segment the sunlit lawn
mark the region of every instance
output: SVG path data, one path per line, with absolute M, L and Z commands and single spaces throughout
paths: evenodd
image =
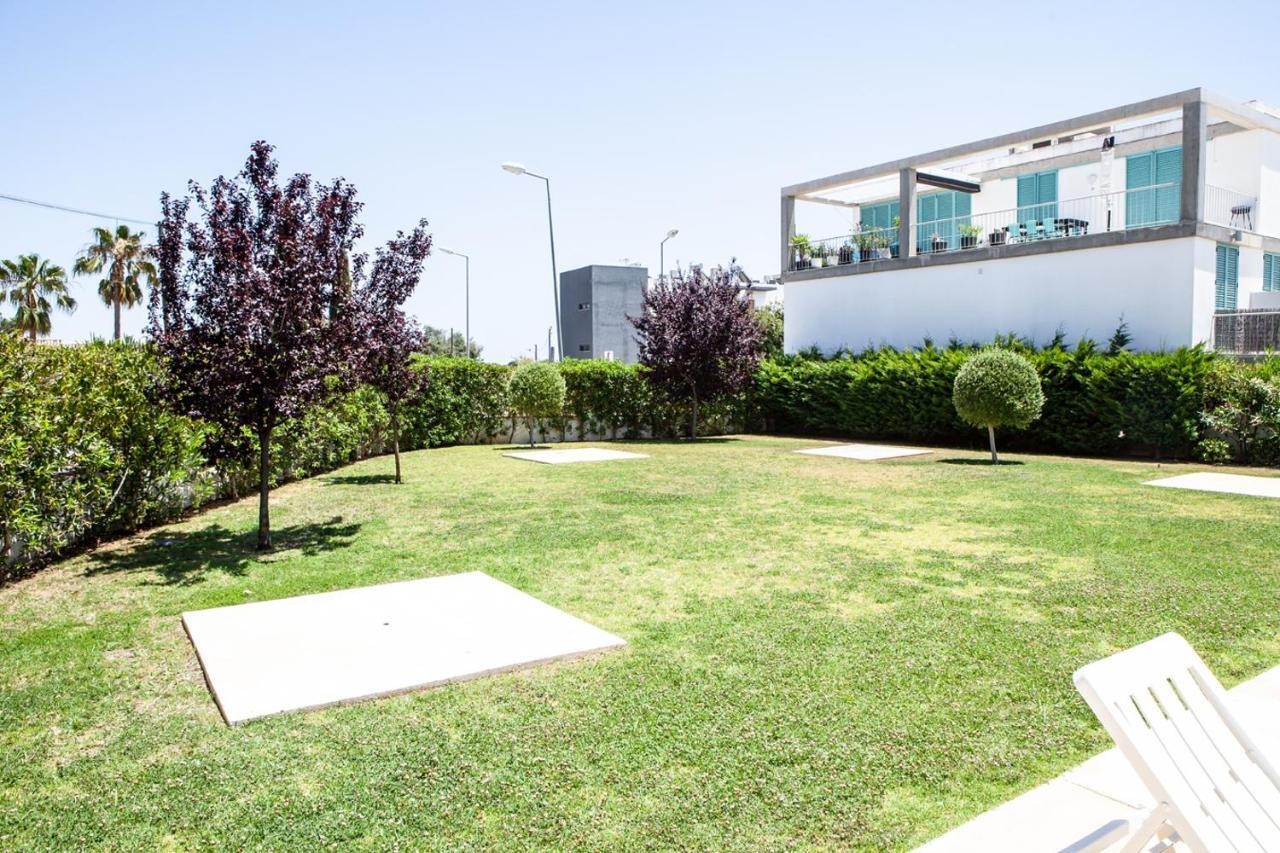
M 242 501 L 67 561 L 0 591 L 0 848 L 49 847 L 639 847 L 773 848 L 787 846 L 902 848 L 919 843 L 1079 762 L 1109 742 L 1071 686 L 1070 673 L 1084 662 L 1171 629 L 1184 633 L 1228 685 L 1280 662 L 1280 502 L 1143 487 L 1141 481 L 1192 467 L 1024 456 L 1003 467 L 976 464 L 983 456 L 953 451 L 877 464 L 793 454 L 804 440 L 745 438 L 644 444 L 648 460 L 550 467 L 502 458 L 500 447 L 466 447 L 408 454 L 404 486 L 389 483 L 390 458 L 370 460 L 273 494 L 278 552 L 260 560 L 251 549 L 256 504 Z M 179 620 L 184 610 L 478 569 L 629 640 L 621 652 L 399 697 L 227 727 L 217 714 Z

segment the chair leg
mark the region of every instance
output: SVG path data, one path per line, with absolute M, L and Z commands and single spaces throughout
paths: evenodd
M 1120 849 L 1119 853 L 1142 853 L 1153 838 L 1159 838 L 1161 843 L 1160 850 L 1165 850 L 1172 846 L 1169 842 L 1176 841 L 1177 834 L 1168 822 L 1168 812 L 1164 806 L 1159 806 L 1151 811 L 1129 838 L 1125 845 Z

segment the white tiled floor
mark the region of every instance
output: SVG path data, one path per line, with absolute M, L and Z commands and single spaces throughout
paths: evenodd
M 1192 490 L 1217 492 L 1261 497 L 1280 498 L 1280 477 L 1269 477 L 1208 472 L 1200 472 L 1175 476 L 1158 480 L 1146 481 L 1145 485 Z
M 644 454 L 601 448 L 574 448 L 572 449 L 536 449 L 525 451 L 503 453 L 507 457 L 548 464 L 562 464 L 584 462 L 597 462 L 617 460 L 649 458 Z
M 1062 850 L 1110 821 L 1124 818 L 1136 824 L 1151 806 L 1151 797 L 1118 749 L 1111 749 L 1094 757 L 1054 779 L 979 816 L 918 849 L 923 853 L 968 853 L 973 850 L 994 853 L 1031 853 Z M 1260 748 L 1280 759 L 1280 732 L 1274 722 L 1280 715 L 1280 667 L 1276 667 L 1228 691 L 1235 711 L 1258 741 Z
M 182 620 L 195 648 L 217 704 L 227 722 L 235 723 L 288 711 L 319 707 L 409 691 L 622 646 L 625 641 L 528 595 L 479 571 L 185 613 Z
M 927 449 L 868 444 L 852 443 L 804 449 L 795 452 L 808 455 L 840 457 L 865 461 L 870 461 L 926 454 L 933 452 Z

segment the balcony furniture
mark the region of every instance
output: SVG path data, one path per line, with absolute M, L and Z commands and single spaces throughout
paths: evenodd
M 1058 228 L 1064 235 L 1073 237 L 1084 236 L 1088 233 L 1089 221 L 1076 218 L 1059 218 L 1054 221 Z
M 1253 231 L 1252 210 L 1252 203 L 1248 203 L 1230 207 L 1230 227 L 1241 227 L 1247 230 Z
M 1270 756 L 1257 746 L 1251 729 L 1235 713 L 1230 696 L 1185 639 L 1177 634 L 1168 633 L 1079 669 L 1073 681 L 1157 804 L 1130 835 L 1123 851 L 1146 850 L 1153 836 L 1161 839 L 1164 851 L 1180 840 L 1189 850 L 1280 850 L 1280 775 Z

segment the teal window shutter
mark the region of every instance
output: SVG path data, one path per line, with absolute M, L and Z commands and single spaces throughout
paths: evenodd
M 1018 176 L 1017 188 L 1018 222 L 1023 223 L 1057 218 L 1057 189 L 1058 175 L 1056 170 Z
M 1280 255 L 1268 253 L 1264 255 L 1263 290 L 1267 292 L 1280 292 Z
M 1236 310 L 1238 297 L 1238 267 L 1239 251 L 1236 247 L 1219 244 L 1216 248 L 1215 263 L 1215 310 Z
M 1182 173 L 1182 152 L 1180 147 L 1172 147 L 1126 157 L 1126 227 L 1137 227 L 1174 222 L 1178 221 L 1180 213 L 1180 185 Z

